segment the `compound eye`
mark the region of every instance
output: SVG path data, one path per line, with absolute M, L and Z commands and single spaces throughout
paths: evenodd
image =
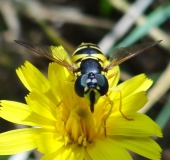
M 84 74 L 80 76 L 76 79 L 75 84 L 75 86 L 74 86 L 76 94 L 81 97 L 84 97 L 84 88 L 88 85 L 86 83 L 88 76 L 87 74 Z
M 100 74 L 96 74 L 95 77 L 99 86 L 100 90 L 99 88 L 99 91 L 101 95 L 102 96 L 106 94 L 108 90 L 109 86 L 108 84 L 108 80 L 106 79 L 104 75 Z
M 106 79 L 102 74 L 96 74 L 95 77 L 97 80 L 97 84 L 98 82 L 99 86 L 104 86 L 105 85 L 107 80 Z

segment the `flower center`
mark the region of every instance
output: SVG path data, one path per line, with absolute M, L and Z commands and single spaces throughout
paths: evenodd
M 106 121 L 108 117 L 108 110 L 106 113 L 105 108 L 101 107 L 103 108 L 97 113 L 92 113 L 88 105 L 84 105 L 82 103 L 80 107 L 80 104 L 78 107 L 71 109 L 70 110 L 69 114 L 66 114 L 63 107 L 63 112 L 64 114 L 62 114 L 63 116 L 57 126 L 58 130 L 62 133 L 63 137 L 64 137 L 65 145 L 72 143 L 76 143 L 83 146 L 87 146 L 87 143 L 91 143 L 93 140 L 93 139 L 97 137 L 101 139 L 105 138 L 107 136 L 106 127 Z

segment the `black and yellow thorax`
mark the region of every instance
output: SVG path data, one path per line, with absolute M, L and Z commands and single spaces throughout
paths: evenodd
M 96 74 L 98 73 L 103 74 L 104 74 L 103 71 L 104 64 L 107 59 L 106 56 L 105 56 L 97 45 L 90 43 L 82 43 L 82 44 L 78 46 L 74 53 L 72 55 L 72 61 L 76 66 L 78 69 L 78 73 L 77 71 L 76 75 L 79 76 L 82 74 L 86 74 L 92 72 Z

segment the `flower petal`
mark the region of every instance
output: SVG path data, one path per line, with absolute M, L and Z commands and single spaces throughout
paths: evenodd
M 35 136 L 39 134 L 39 129 L 37 128 L 27 128 L 25 129 L 21 129 L 5 132 L 0 134 L 0 155 L 7 155 L 14 154 L 18 153 L 23 152 L 34 149 L 37 147 L 35 142 L 34 137 Z
M 64 60 L 71 65 L 72 65 L 72 62 L 67 51 L 62 47 L 64 46 L 51 46 L 52 54 L 53 52 L 53 57 L 56 59 L 60 59 Z
M 124 136 L 139 137 L 144 137 L 155 136 L 162 137 L 162 135 L 161 128 L 153 121 L 147 116 L 142 114 L 136 113 L 137 114 L 132 114 L 127 116 L 134 119 L 132 120 L 126 120 L 124 117 L 120 116 L 116 117 L 112 117 L 107 120 L 107 135 L 120 135 Z M 114 122 L 116 123 L 113 123 Z
M 69 144 L 71 145 L 64 146 L 57 151 L 50 154 L 46 154 L 41 160 L 62 160 L 60 159 L 65 160 L 83 160 L 84 156 L 84 147 L 80 146 L 77 144 Z
M 32 111 L 29 106 L 18 102 L 2 100 L 1 103 L 0 113 L 0 117 L 1 117 L 6 120 L 10 122 L 15 123 L 32 126 L 40 126 L 46 128 L 48 128 L 50 130 L 54 130 L 56 122 L 49 119 L 47 118 L 49 117 L 42 117 L 42 116 L 37 114 L 33 112 Z
M 68 149 L 65 147 L 63 147 L 64 152 L 62 154 L 62 159 L 65 160 L 69 160 L 67 159 L 72 160 L 81 159 L 79 160 L 83 159 L 84 155 L 84 147 L 82 146 L 77 145 L 79 144 L 72 144 L 72 145 L 67 147 L 70 147 Z
M 146 92 L 145 91 L 141 91 L 137 93 L 132 94 L 134 95 L 129 96 L 126 98 L 122 99 L 122 111 L 126 113 L 126 114 L 131 113 L 137 112 L 139 110 L 148 102 L 148 100 L 146 96 Z
M 49 99 L 43 94 L 39 93 L 35 91 L 33 92 L 31 92 L 26 98 L 27 104 L 29 105 L 33 112 L 34 112 L 44 117 L 49 117 L 47 118 L 55 121 L 56 120 L 55 115 L 52 114 L 56 114 L 57 103 L 56 105 Z
M 70 74 L 67 69 L 60 65 L 56 63 L 51 63 L 49 64 L 48 73 L 48 78 L 51 84 L 56 84 L 57 83 L 62 81 L 66 81 L 67 79 L 70 75 Z M 52 86 L 54 85 L 50 85 Z
M 120 76 L 120 71 L 119 66 L 115 66 L 113 69 L 109 70 L 107 74 L 107 78 L 109 83 L 109 87 L 112 88 L 116 87 L 118 83 Z M 108 77 L 111 76 L 111 78 Z
M 47 154 L 54 152 L 59 149 L 63 146 L 65 146 L 63 138 L 61 134 L 52 132 L 43 132 L 39 134 L 36 138 L 36 142 L 38 147 L 37 146 L 38 150 L 42 153 Z
M 121 111 L 126 115 L 136 112 L 140 109 L 147 103 L 148 99 L 147 99 L 145 91 L 140 91 L 142 92 L 135 93 L 132 95 L 122 99 L 121 100 L 119 95 L 116 99 L 113 99 L 113 108 L 112 115 L 118 115 L 122 114 L 120 113 L 120 109 L 121 107 Z
M 122 98 L 124 98 L 133 94 L 141 91 L 145 91 L 151 86 L 152 82 L 152 80 L 148 79 L 145 74 L 141 74 L 139 75 L 134 77 L 122 83 L 116 87 L 116 89 L 122 91 L 121 94 L 122 94 Z
M 84 156 L 84 160 L 94 160 L 92 158 L 87 151 L 87 148 L 85 148 Z
M 140 137 L 139 138 L 137 137 L 122 137 L 117 136 L 116 138 L 115 136 L 115 140 L 121 145 L 127 149 L 133 152 L 145 157 L 149 159 L 158 160 L 162 159 L 161 158 L 161 154 L 160 154 L 162 150 L 158 144 L 153 140 L 149 137 L 144 138 Z
M 22 120 L 27 118 L 31 113 L 32 112 L 28 106 L 28 105 L 22 103 L 11 101 L 2 100 L 1 102 L 1 106 L 2 106 L 0 109 L 0 117 L 1 117 L 6 120 L 11 122 L 16 123 L 22 124 L 21 122 Z
M 131 156 L 130 155 L 125 149 L 120 146 L 118 142 L 114 141 L 113 140 L 109 138 L 106 138 L 102 140 L 98 139 L 95 139 L 92 143 L 88 144 L 87 149 L 87 151 L 92 158 L 94 160 L 104 160 L 102 159 L 109 160 L 132 160 Z
M 18 76 L 26 88 L 30 91 L 34 90 L 35 89 L 39 91 L 41 91 L 45 93 L 46 92 L 49 90 L 50 86 L 48 81 L 42 73 L 35 67 L 30 63 L 27 60 L 25 63 L 25 66 L 21 66 L 21 68 L 18 68 L 16 71 Z

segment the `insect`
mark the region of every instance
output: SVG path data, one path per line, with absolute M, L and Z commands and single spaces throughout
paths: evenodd
M 63 48 L 62 48 L 65 54 L 63 56 L 62 54 L 63 52 L 55 54 L 54 53 L 55 47 L 53 46 L 50 47 L 46 46 L 29 43 L 24 42 L 16 40 L 14 41 L 36 53 L 46 57 L 47 58 L 65 67 L 70 71 L 73 73 L 76 78 L 74 86 L 76 94 L 80 97 L 85 97 L 85 98 L 88 102 L 89 103 L 91 112 L 94 112 L 94 105 L 96 104 L 100 97 L 107 94 L 109 88 L 108 81 L 105 75 L 108 71 L 114 67 L 135 56 L 160 43 L 163 40 L 155 41 L 157 42 L 152 42 L 125 47 L 119 48 L 114 50 L 112 54 L 107 58 L 96 44 L 90 43 L 83 43 L 77 47 L 70 58 L 68 55 Z

